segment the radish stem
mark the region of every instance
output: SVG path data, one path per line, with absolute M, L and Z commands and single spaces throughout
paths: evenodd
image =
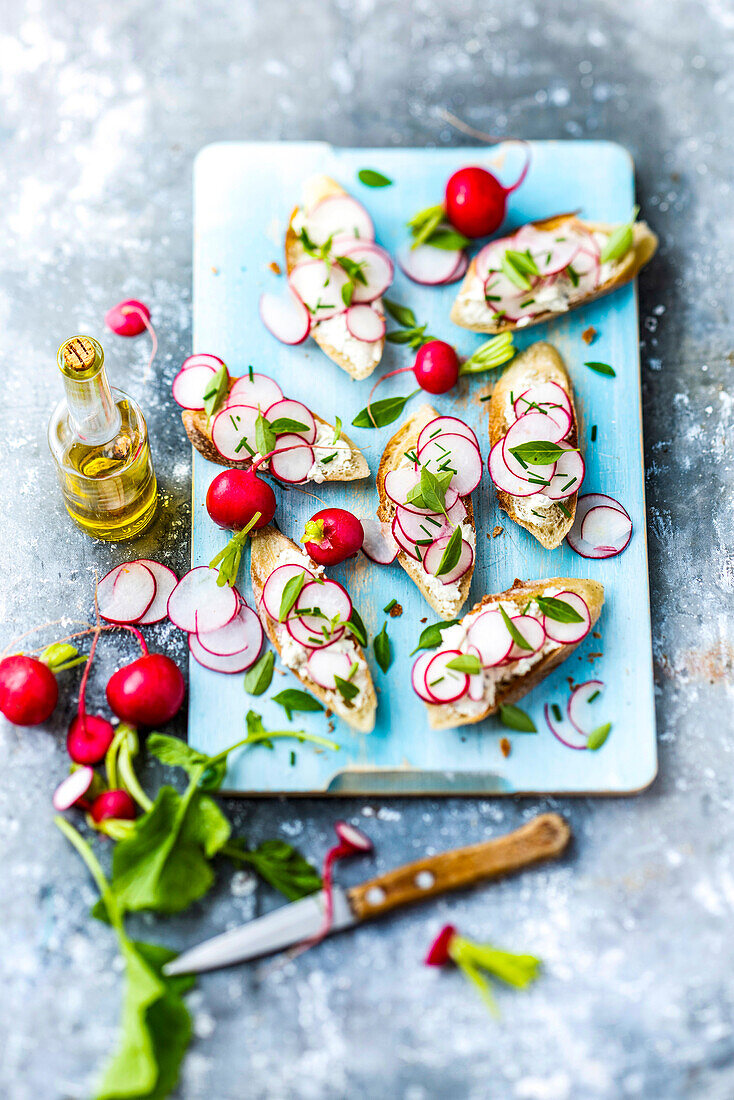
M 148 812 L 153 806 L 153 802 L 143 790 L 135 773 L 132 760 L 138 751 L 139 743 L 136 731 L 131 727 L 123 723 L 118 729 L 123 729 L 125 733 L 120 745 L 117 760 L 117 770 L 122 786 L 140 806 L 144 812 Z

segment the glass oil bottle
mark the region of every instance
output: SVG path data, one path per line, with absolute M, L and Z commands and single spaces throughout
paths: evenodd
M 56 408 L 49 423 L 48 439 L 66 507 L 73 520 L 88 534 L 96 538 L 112 541 L 128 539 L 142 532 L 154 518 L 157 502 L 157 485 L 150 454 L 146 423 L 139 405 L 126 393 L 110 387 L 105 370 L 103 348 L 92 337 L 80 335 L 65 341 L 58 350 L 57 363 L 64 382 L 65 396 Z

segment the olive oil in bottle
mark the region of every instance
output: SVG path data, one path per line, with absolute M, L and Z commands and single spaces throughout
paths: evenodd
M 141 533 L 153 519 L 157 503 L 157 486 L 151 460 L 145 419 L 137 403 L 124 392 L 110 387 L 105 370 L 103 349 L 97 341 L 87 336 L 75 336 L 59 347 L 57 361 L 65 386 L 65 397 L 56 408 L 49 423 L 48 438 L 66 507 L 73 520 L 90 536 L 111 541 L 125 540 Z

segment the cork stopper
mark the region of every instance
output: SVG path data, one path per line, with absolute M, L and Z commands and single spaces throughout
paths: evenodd
M 62 348 L 63 365 L 71 372 L 84 372 L 89 370 L 94 364 L 96 357 L 96 350 L 95 343 L 91 338 L 83 336 L 76 336 L 65 343 Z

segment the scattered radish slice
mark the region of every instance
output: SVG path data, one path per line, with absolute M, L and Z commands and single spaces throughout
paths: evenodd
M 281 398 L 266 409 L 265 416 L 271 424 L 278 419 L 289 419 L 304 425 L 303 429 L 293 429 L 291 434 L 300 437 L 310 444 L 315 442 L 317 435 L 316 423 L 312 413 L 303 403 L 293 399 Z
M 181 369 L 174 379 L 172 386 L 172 394 L 174 399 L 182 408 L 192 410 L 204 410 L 204 394 L 216 372 L 214 368 L 205 364 L 201 364 Z
M 336 242 L 340 239 L 374 241 L 374 227 L 368 212 L 359 202 L 348 195 L 333 195 L 325 198 L 308 211 L 305 217 L 306 227 L 310 238 L 317 245 L 324 245 L 332 236 Z
M 190 632 L 188 642 L 191 654 L 199 664 L 213 671 L 228 674 L 234 674 L 247 670 L 254 662 L 258 653 L 253 654 L 251 650 L 244 650 L 240 653 L 227 656 L 215 655 L 206 650 L 201 643 L 200 637 Z
M 608 550 L 616 554 L 625 548 L 630 540 L 632 529 L 631 520 L 616 508 L 601 505 L 589 509 L 581 525 L 581 537 L 599 550 Z
M 255 612 L 243 603 L 236 616 L 228 623 L 217 630 L 198 634 L 198 640 L 205 651 L 216 657 L 239 656 L 243 658 L 250 657 L 253 662 L 262 648 L 263 638 L 263 630 L 259 619 Z
M 460 555 L 456 566 L 448 572 L 436 578 L 446 585 L 455 583 L 468 572 L 474 562 L 474 552 L 472 547 L 466 540 L 462 540 Z M 436 576 L 436 571 L 439 567 L 444 552 L 451 536 L 446 535 L 438 539 L 426 549 L 423 560 L 424 570 L 432 576 Z
M 552 619 L 547 616 L 543 616 L 543 626 L 547 635 L 551 640 L 564 644 L 576 644 L 584 638 L 591 628 L 591 616 L 587 605 L 583 598 L 576 593 L 569 591 L 562 591 L 556 594 L 555 598 L 567 604 L 582 617 L 582 622 L 561 622 Z
M 545 718 L 549 728 L 554 736 L 566 747 L 577 750 L 586 749 L 587 735 L 581 735 L 564 715 L 559 721 L 553 714 L 551 706 L 546 703 L 544 709 Z
M 137 564 L 142 564 L 153 574 L 156 584 L 156 590 L 153 600 L 146 611 L 137 621 L 141 625 L 150 625 L 163 620 L 167 617 L 167 604 L 171 593 L 178 583 L 178 577 L 170 568 L 152 560 L 146 559 L 139 559 Z
M 373 343 L 382 339 L 385 334 L 385 318 L 368 304 L 357 304 L 349 307 L 346 311 L 345 318 L 348 331 L 353 337 L 368 343 Z
M 153 602 L 156 592 L 156 580 L 151 570 L 145 564 L 135 561 L 116 566 L 105 575 L 99 583 L 97 593 L 100 614 L 106 621 L 121 624 L 128 624 L 136 622 L 145 615 Z
M 294 434 L 285 434 L 277 438 L 276 451 L 270 456 L 270 471 L 281 480 L 291 484 L 298 484 L 307 480 L 311 469 L 314 464 L 314 453 L 310 445 L 306 444 L 302 438 Z
M 440 285 L 446 285 L 454 283 L 463 278 L 469 266 L 469 259 L 466 252 L 462 252 L 460 260 L 452 275 L 443 281 Z
M 221 588 L 217 583 L 218 571 L 207 566 L 194 567 L 183 576 L 169 598 L 168 603 L 168 615 L 174 625 L 190 633 L 203 633 L 220 629 L 233 619 L 238 612 L 241 601 L 236 590 L 226 585 Z
M 467 632 L 467 639 L 477 651 L 483 667 L 494 667 L 502 663 L 509 655 L 514 643 L 499 609 L 485 610 L 471 623 Z
M 250 406 L 234 404 L 230 402 L 215 415 L 211 428 L 212 442 L 221 456 L 229 461 L 243 461 L 257 452 L 256 425 L 259 414 L 257 409 Z
M 574 525 L 567 535 L 567 540 L 572 549 L 581 556 L 592 559 L 602 559 L 615 556 L 623 551 L 630 541 L 632 533 L 632 523 L 628 514 L 616 500 L 603 494 L 591 493 L 580 497 L 577 503 Z M 601 518 L 605 522 L 601 528 L 602 532 L 606 530 L 617 534 L 617 541 L 613 543 L 594 544 L 586 539 L 582 533 L 587 516 L 596 508 L 604 509 Z M 594 518 L 590 530 L 596 534 L 601 532 Z M 617 511 L 622 519 L 610 514 Z
M 307 675 L 317 684 L 326 690 L 336 690 L 336 676 L 346 681 L 348 679 L 353 662 L 348 653 L 327 647 L 310 653 L 306 666 Z
M 53 808 L 61 812 L 68 810 L 80 801 L 90 789 L 95 779 L 95 772 L 91 766 L 82 766 L 77 768 L 58 785 L 52 797 Z
M 412 249 L 410 241 L 406 241 L 398 250 L 396 255 L 399 266 L 406 276 L 415 282 L 424 285 L 437 285 L 444 284 L 452 280 L 462 261 L 464 254 L 462 250 L 445 250 L 429 245 L 421 245 Z
M 425 689 L 434 704 L 445 704 L 454 702 L 467 693 L 469 678 L 465 673 L 447 667 L 450 661 L 462 655 L 459 650 L 447 649 L 434 654 L 427 665 L 425 672 Z
M 260 317 L 268 331 L 281 342 L 287 345 L 298 345 L 306 339 L 311 327 L 311 316 L 307 308 L 295 292 L 289 287 L 282 296 L 266 291 L 260 296 L 259 307 Z
M 394 264 L 388 253 L 379 246 L 373 243 L 358 244 L 338 250 L 340 254 L 361 265 L 361 272 L 367 283 L 356 280 L 351 301 L 355 304 L 372 302 L 383 294 L 391 285 L 394 275 Z
M 284 590 L 289 580 L 300 575 L 305 576 L 305 583 L 312 579 L 314 575 L 312 571 L 295 563 L 289 563 L 277 567 L 270 574 L 262 590 L 261 601 L 271 619 L 279 622 L 281 605 Z
M 362 518 L 360 521 L 362 525 L 364 536 L 361 549 L 367 558 L 377 564 L 386 565 L 391 564 L 397 556 L 399 548 L 392 535 L 389 524 L 373 518 Z
M 247 374 L 236 379 L 231 388 L 228 399 L 228 404 L 245 404 L 264 411 L 275 403 L 283 398 L 282 391 L 276 382 L 268 376 L 254 372 L 251 376 Z
M 596 718 L 595 703 L 590 701 L 592 697 L 597 698 L 604 690 L 604 682 L 597 680 L 591 680 L 583 684 L 579 685 L 572 691 L 567 706 L 568 719 L 578 734 L 586 740 L 593 729 L 599 724 Z

